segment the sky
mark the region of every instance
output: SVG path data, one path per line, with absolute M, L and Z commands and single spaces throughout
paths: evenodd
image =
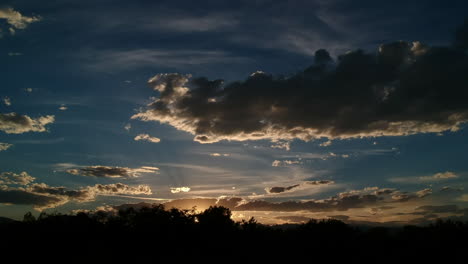
M 300 223 L 312 218 L 336 218 L 350 223 L 423 224 L 439 218 L 468 219 L 468 165 L 466 161 L 468 108 L 468 30 L 467 1 L 354 1 L 348 0 L 272 1 L 183 1 L 63 0 L 59 1 L 3 0 L 0 8 L 0 216 L 19 219 L 27 212 L 76 212 L 82 210 L 116 210 L 124 204 L 163 203 L 168 207 L 205 209 L 213 204 L 230 207 L 235 221 L 252 217 L 265 224 Z

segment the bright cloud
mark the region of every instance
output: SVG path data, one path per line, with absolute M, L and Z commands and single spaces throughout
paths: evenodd
M 153 143 L 159 143 L 161 140 L 159 138 L 150 136 L 151 135 L 145 134 L 141 134 L 137 135 L 134 139 L 136 141 L 145 141 Z

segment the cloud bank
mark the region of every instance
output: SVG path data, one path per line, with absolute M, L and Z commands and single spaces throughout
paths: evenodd
M 400 41 L 381 45 L 375 54 L 359 50 L 340 55 L 335 62 L 324 49 L 315 52 L 315 63 L 303 71 L 290 77 L 274 77 L 263 72 L 256 72 L 245 80 L 224 85 L 223 80 L 211 80 L 175 73 L 157 74 L 148 81 L 149 86 L 160 94 L 146 108 L 131 118 L 146 121 L 155 121 L 172 126 L 179 130 L 194 134 L 194 140 L 204 144 L 227 140 L 237 141 L 266 139 L 273 141 L 298 139 L 308 141 L 319 138 L 338 139 L 389 136 L 403 136 L 424 133 L 436 133 L 459 130 L 462 124 L 468 122 L 467 89 L 468 55 L 463 44 L 443 47 L 430 47 L 417 42 L 412 43 Z
M 35 178 L 24 172 L 18 174 L 11 172 L 4 172 L 0 174 L 0 203 L 5 204 L 32 205 L 34 209 L 41 211 L 42 210 L 63 205 L 69 202 L 78 202 L 78 203 L 94 201 L 98 195 L 151 195 L 153 190 L 147 185 L 130 186 L 125 184 L 119 183 L 105 185 L 101 184 L 97 184 L 93 186 L 88 186 L 77 189 L 71 189 L 64 187 L 58 187 L 50 186 L 44 183 L 35 183 Z

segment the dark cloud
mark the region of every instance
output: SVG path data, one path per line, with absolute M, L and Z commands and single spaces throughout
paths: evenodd
M 159 168 L 145 166 L 138 168 L 116 167 L 104 166 L 90 166 L 76 169 L 71 169 L 67 170 L 68 173 L 76 175 L 88 176 L 104 178 L 129 178 L 138 177 L 140 173 L 158 173 Z
M 160 94 L 144 111 L 134 115 L 133 119 L 162 122 L 195 135 L 194 140 L 204 144 L 224 140 L 249 140 L 268 139 L 272 141 L 298 139 L 306 141 L 323 137 L 331 139 L 385 136 L 401 136 L 422 133 L 437 133 L 445 131 L 457 131 L 461 124 L 468 121 L 467 90 L 468 55 L 461 44 L 444 47 L 429 47 L 417 42 L 412 43 L 401 41 L 381 45 L 376 53 L 357 50 L 339 56 L 334 63 L 324 49 L 316 52 L 316 63 L 299 73 L 287 78 L 277 77 L 261 72 L 254 73 L 247 80 L 224 85 L 222 80 L 211 81 L 205 78 L 191 79 L 189 75 L 173 74 L 158 74 L 149 80 L 149 85 Z M 462 42 L 466 32 L 462 31 L 456 43 Z
M 50 186 L 44 183 L 34 183 L 35 178 L 24 172 L 18 174 L 11 172 L 4 172 L 0 174 L 0 203 L 9 204 L 17 204 L 32 205 L 37 210 L 41 210 L 56 207 L 67 203 L 71 201 L 78 202 L 87 202 L 94 201 L 98 195 L 117 195 L 121 194 L 132 195 L 151 195 L 153 190 L 147 185 L 130 186 L 125 184 L 119 183 L 105 185 L 101 184 L 97 184 L 93 186 L 87 186 L 77 189 L 72 189 L 61 186 Z
M 0 130 L 8 134 L 20 134 L 28 132 L 43 132 L 47 131 L 46 125 L 49 124 L 54 123 L 55 119 L 53 115 L 42 116 L 34 119 L 26 115 L 20 115 L 16 113 L 5 113 L 7 114 L 0 113 Z
M 267 192 L 270 193 L 280 193 L 291 190 L 300 186 L 301 185 L 297 184 L 295 185 L 294 185 L 286 187 L 272 187 L 267 189 Z
M 335 183 L 333 182 L 335 181 L 327 180 L 318 180 L 316 181 L 306 181 L 299 184 L 297 184 L 285 187 L 275 187 L 267 188 L 265 189 L 267 193 L 274 194 L 281 193 L 289 191 L 291 191 L 300 187 L 304 187 L 308 185 L 316 186 L 319 185 L 327 185 Z
M 13 190 L 5 189 L 0 189 L 0 203 L 5 204 L 31 205 L 33 205 L 38 208 L 48 208 L 52 206 L 61 202 L 60 198 L 49 196 L 32 193 L 24 190 L 12 189 Z
M 361 208 L 374 208 L 378 211 L 392 209 L 396 208 L 398 204 L 409 201 L 420 201 L 433 192 L 426 189 L 412 193 L 399 191 L 393 189 L 372 187 L 360 190 L 356 190 L 340 193 L 327 199 L 319 200 L 295 201 L 272 202 L 265 200 L 259 200 L 245 199 L 241 197 L 221 197 L 217 199 L 211 198 L 177 199 L 164 203 L 167 208 L 189 209 L 195 206 L 199 209 L 207 208 L 215 205 L 224 206 L 234 211 L 259 211 L 292 212 L 300 211 L 319 212 L 346 211 L 350 209 Z M 289 188 L 287 187 L 277 187 L 279 192 L 281 188 Z

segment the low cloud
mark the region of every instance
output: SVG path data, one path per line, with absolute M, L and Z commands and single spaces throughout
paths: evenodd
M 451 179 L 458 178 L 458 175 L 452 172 L 448 171 L 445 172 L 437 173 L 432 176 L 426 177 L 421 177 L 421 180 L 434 180 L 447 179 Z
M 32 16 L 30 17 L 22 15 L 20 12 L 16 11 L 12 8 L 0 8 L 0 20 L 2 19 L 6 20 L 6 23 L 10 26 L 9 28 L 10 34 L 14 35 L 17 29 L 24 29 L 28 27 L 31 23 L 37 22 L 41 20 L 41 17 L 37 16 Z
M 47 130 L 46 125 L 54 123 L 55 119 L 54 115 L 41 116 L 35 119 L 30 117 L 26 115 L 20 115 L 16 113 L 8 113 L 4 114 L 0 113 L 0 130 L 8 134 L 20 134 L 28 132 L 46 132 Z
M 153 143 L 159 143 L 160 141 L 160 139 L 156 137 L 153 137 L 147 134 L 141 134 L 137 135 L 134 139 L 136 141 L 145 141 Z
M 0 143 L 0 151 L 5 151 L 12 147 L 13 145 L 14 144 L 4 143 Z
M 221 141 L 270 140 L 274 142 L 298 139 L 308 141 L 321 138 L 339 139 L 388 136 L 405 136 L 423 133 L 441 133 L 447 131 L 458 131 L 468 120 L 467 95 L 462 87 L 468 86 L 468 80 L 464 77 L 468 69 L 468 55 L 463 49 L 452 46 L 440 47 L 429 47 L 417 42 L 412 43 L 400 41 L 381 45 L 377 52 L 368 53 L 360 49 L 340 55 L 335 62 L 325 50 L 316 51 L 316 63 L 301 72 L 288 78 L 277 77 L 261 72 L 254 73 L 245 80 L 224 85 L 223 80 L 211 80 L 175 73 L 154 75 L 147 83 L 158 94 L 146 108 L 131 118 L 146 121 L 154 121 L 172 126 L 177 129 L 194 135 L 194 140 L 201 143 L 212 143 Z
M 390 178 L 389 180 L 390 182 L 399 183 L 404 183 L 417 184 L 427 182 L 435 182 L 448 180 L 455 179 L 459 178 L 459 175 L 453 172 L 447 171 L 438 173 L 429 176 L 411 177 L 400 177 Z
M 174 188 L 170 188 L 171 193 L 189 192 L 192 189 L 189 187 L 172 187 Z
M 11 172 L 4 172 L 0 174 L 0 203 L 7 204 L 32 205 L 34 209 L 41 211 L 42 210 L 63 205 L 69 202 L 87 202 L 94 201 L 98 195 L 151 195 L 153 190 L 147 185 L 130 186 L 125 184 L 119 183 L 105 185 L 101 184 L 97 184 L 93 186 L 87 186 L 77 189 L 71 189 L 61 186 L 57 187 L 48 185 L 44 183 L 35 183 L 35 178 L 24 172 L 18 174 Z
M 131 178 L 138 177 L 142 173 L 159 173 L 159 168 L 155 167 L 144 166 L 139 168 L 118 167 L 102 166 L 89 166 L 87 167 L 71 169 L 66 170 L 66 172 L 75 175 L 88 176 L 102 178 Z
M 62 104 L 58 109 L 62 111 L 64 111 L 68 110 L 68 107 L 67 106 Z

